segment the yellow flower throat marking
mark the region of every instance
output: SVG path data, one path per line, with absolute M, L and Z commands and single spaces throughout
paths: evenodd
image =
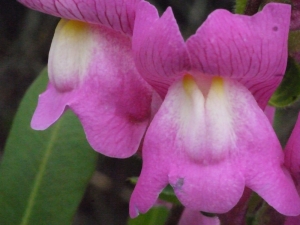
M 200 89 L 199 88 L 194 78 L 190 74 L 186 74 L 183 78 L 183 86 L 186 93 L 190 95 L 193 91 L 196 88 Z M 222 78 L 218 76 L 214 76 L 211 83 L 210 90 L 216 92 L 214 93 L 220 94 L 224 93 L 224 82 L 223 78 Z

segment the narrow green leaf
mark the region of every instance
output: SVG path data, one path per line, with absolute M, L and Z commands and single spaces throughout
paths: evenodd
M 158 207 L 154 207 L 151 209 L 145 214 L 140 214 L 137 218 L 133 219 L 129 219 L 127 225 L 164 225 L 167 219 L 169 212 L 169 211 L 166 207 L 162 206 L 156 206 Z
M 45 70 L 28 90 L 20 105 L 19 109 L 14 120 L 12 128 L 5 148 L 5 152 L 0 167 L 0 224 L 3 225 L 61 225 L 66 225 L 72 222 L 74 214 L 83 195 L 87 184 L 95 168 L 97 155 L 90 147 L 86 141 L 82 128 L 78 120 L 71 112 L 67 112 L 59 121 L 45 131 L 35 131 L 30 128 L 30 121 L 34 110 L 36 106 L 38 94 L 44 91 L 48 78 Z
M 282 82 L 275 92 L 271 98 L 269 102 L 272 106 L 279 107 L 284 107 L 288 106 L 292 104 L 298 99 L 299 99 L 300 93 L 300 67 L 293 59 L 289 59 L 286 73 L 284 77 Z

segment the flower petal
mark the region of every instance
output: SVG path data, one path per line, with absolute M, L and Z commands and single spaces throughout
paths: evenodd
M 275 112 L 276 108 L 272 106 L 268 105 L 267 105 L 264 111 L 265 113 L 265 114 L 269 120 L 269 121 L 271 124 L 272 125 L 274 120 Z
M 197 31 L 197 33 L 188 39 L 187 44 L 191 57 L 192 64 L 192 68 L 200 71 L 205 74 L 214 75 L 227 76 L 237 80 L 247 87 L 252 93 L 262 108 L 264 108 L 271 95 L 279 84 L 285 71 L 287 59 L 287 42 L 289 26 L 290 12 L 290 6 L 283 4 L 277 4 L 267 4 L 262 11 L 253 16 L 235 15 L 223 10 L 217 10 L 213 12 Z
M 46 129 L 51 125 L 58 120 L 58 119 L 64 112 L 66 108 L 66 102 L 69 102 L 72 97 L 72 93 L 61 93 L 56 90 L 54 86 L 50 83 L 49 82 L 47 88 L 45 92 L 39 95 L 39 97 L 38 104 L 33 116 L 31 123 L 31 127 L 36 130 L 42 130 Z
M 129 208 L 129 213 L 131 218 L 137 217 L 141 213 L 146 213 L 157 201 L 159 194 L 168 183 L 168 178 L 167 174 L 168 166 L 169 162 L 160 156 L 162 155 L 156 155 L 154 151 L 151 158 L 145 162 L 144 159 L 145 155 L 144 153 L 145 149 L 143 149 L 143 168 L 140 176 L 133 192 L 130 199 Z M 158 162 L 156 170 L 154 168 L 153 162 Z M 168 163 L 164 165 L 166 166 L 162 166 L 163 162 Z M 151 159 L 156 161 L 149 162 Z
M 233 110 L 238 117 L 246 122 L 239 124 L 236 136 L 239 137 L 237 144 L 241 152 L 239 159 L 239 168 L 244 175 L 247 188 L 248 187 L 257 193 L 270 205 L 283 215 L 298 215 L 300 212 L 300 200 L 295 186 L 289 174 L 283 164 L 283 152 L 276 135 L 268 119 L 262 110 L 258 108 L 257 104 L 250 94 L 247 100 L 247 104 L 241 104 L 236 102 L 241 101 L 241 92 L 232 95 L 231 101 L 236 103 L 233 106 Z
M 155 7 L 146 2 L 141 2 L 138 6 L 133 37 L 133 49 L 138 70 L 142 75 L 154 88 L 162 97 L 164 97 L 170 84 L 184 71 L 189 70 L 189 60 L 184 41 L 182 37 L 172 11 L 169 7 L 160 19 L 158 13 Z
M 176 162 L 177 169 L 173 165 L 169 174 L 169 181 L 173 188 L 178 198 L 185 206 L 194 210 L 215 213 L 226 213 L 236 205 L 241 197 L 244 189 L 245 183 L 241 172 L 236 170 L 236 165 L 229 161 L 223 161 L 219 163 L 210 165 L 197 164 L 187 160 L 178 161 L 178 159 Z
M 85 51 L 90 51 L 89 61 L 88 66 L 84 66 L 82 71 L 83 75 L 79 82 L 72 82 L 72 76 L 76 80 L 77 78 L 70 67 L 66 67 L 67 71 L 63 71 L 63 66 L 58 69 L 53 69 L 58 65 L 54 64 L 49 64 L 49 72 L 54 72 L 59 74 L 52 74 L 51 77 L 57 77 L 62 74 L 71 78 L 65 81 L 62 77 L 64 87 L 72 86 L 72 88 L 64 89 L 60 87 L 54 89 L 54 85 L 51 81 L 45 93 L 40 96 L 38 106 L 32 120 L 32 124 L 33 128 L 44 129 L 57 120 L 66 107 L 71 108 L 81 121 L 89 142 L 95 150 L 109 156 L 122 158 L 127 157 L 135 153 L 138 148 L 151 116 L 151 108 L 152 90 L 140 76 L 136 70 L 133 59 L 131 48 L 131 39 L 120 33 L 104 27 L 96 25 L 88 25 L 90 30 L 90 40 L 92 47 L 88 47 Z M 68 58 L 61 58 L 61 60 L 71 60 L 72 55 Z M 86 55 L 86 52 L 80 52 L 81 55 Z M 49 56 L 58 56 L 54 53 Z M 52 44 L 60 46 L 59 43 Z M 64 51 L 69 51 L 66 47 Z
M 275 209 L 282 214 L 290 216 L 295 216 L 300 214 L 300 199 L 293 181 L 289 173 L 283 164 L 283 152 L 279 143 L 276 141 L 272 130 L 264 120 L 257 120 L 256 125 L 254 121 L 248 121 L 256 126 L 260 126 L 260 128 L 254 141 L 259 144 L 259 148 L 255 149 L 251 143 L 244 146 L 245 150 L 241 163 L 244 167 L 245 171 L 244 172 L 246 180 L 246 186 L 250 188 L 257 193 Z M 269 141 L 264 140 L 269 138 Z
M 258 194 L 270 205 L 274 208 L 280 213 L 289 216 L 294 216 L 299 215 L 300 211 L 300 199 L 294 184 L 287 170 L 283 167 L 276 166 L 277 162 L 283 158 L 278 154 L 277 159 L 275 156 L 271 156 L 269 149 L 264 149 L 260 155 L 255 155 L 249 154 L 248 157 L 252 157 L 251 162 L 248 162 L 248 168 L 251 166 L 256 169 L 248 169 L 246 176 L 246 186 L 250 188 Z M 268 148 L 273 145 L 267 145 Z
M 78 20 L 90 23 L 97 24 L 102 24 L 111 28 L 115 30 L 120 31 L 127 34 L 132 34 L 135 15 L 135 10 L 137 5 L 140 0 L 84 0 L 86 1 L 78 0 L 17 0 L 21 3 L 32 9 L 36 10 L 59 17 L 66 18 L 64 19 Z
M 205 216 L 201 213 L 198 211 L 194 211 L 187 208 L 185 208 L 181 217 L 180 222 L 179 220 L 179 225 L 220 225 L 220 221 L 217 216 L 213 217 L 209 217 Z

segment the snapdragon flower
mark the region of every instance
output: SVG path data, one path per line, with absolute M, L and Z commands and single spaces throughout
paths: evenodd
M 18 0 L 23 4 L 33 9 L 62 18 L 56 29 L 49 54 L 48 72 L 50 80 L 46 91 L 40 95 L 37 107 L 31 122 L 32 128 L 39 130 L 45 129 L 55 122 L 69 107 L 80 119 L 89 142 L 95 150 L 108 156 L 124 158 L 133 155 L 137 150 L 151 116 L 151 112 L 155 105 L 152 101 L 153 90 L 140 76 L 135 67 L 131 46 L 131 38 L 134 24 L 136 7 L 140 0 Z
M 268 120 L 263 111 L 271 95 L 282 80 L 287 60 L 287 41 L 291 6 L 282 4 L 267 4 L 261 12 L 253 16 L 234 15 L 224 10 L 216 10 L 211 14 L 194 35 L 184 42 L 170 8 L 159 18 L 156 9 L 144 1 L 138 6 L 133 37 L 133 48 L 136 64 L 140 73 L 164 100 L 148 129 L 143 143 L 143 166 L 142 171 L 130 201 L 130 214 L 133 218 L 140 213 L 145 213 L 155 202 L 162 189 L 169 183 L 182 204 L 191 210 L 218 213 L 224 213 L 230 210 L 240 199 L 246 186 L 256 192 L 280 213 L 287 215 L 298 215 L 300 211 L 300 199 L 290 175 L 284 166 L 284 156 L 279 142 Z

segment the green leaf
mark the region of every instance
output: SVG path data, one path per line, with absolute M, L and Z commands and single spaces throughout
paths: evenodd
M 128 220 L 127 225 L 164 225 L 167 219 L 169 212 L 169 211 L 166 207 L 162 206 L 157 206 L 152 208 L 145 214 L 140 214 L 137 218 Z
M 66 112 L 64 116 L 52 126 L 44 131 L 35 131 L 30 128 L 30 121 L 36 106 L 38 94 L 44 91 L 48 79 L 46 71 L 43 71 L 39 78 L 32 85 L 27 92 L 21 103 L 17 113 L 6 145 L 4 155 L 0 167 L 0 225 L 36 225 L 65 225 L 71 223 L 74 215 L 84 193 L 89 180 L 94 171 L 96 165 L 97 155 L 90 147 L 86 140 L 81 126 L 77 118 L 70 112 Z
M 300 66 L 293 59 L 289 59 L 286 73 L 284 77 L 282 82 L 275 92 L 271 98 L 269 102 L 270 105 L 277 107 L 284 107 L 288 106 L 292 104 L 297 100 L 299 99 L 300 93 Z
M 181 203 L 178 199 L 174 192 L 173 188 L 169 185 L 168 186 L 164 188 L 162 192 L 160 193 L 159 198 L 160 199 L 164 201 L 165 201 L 175 204 L 181 205 Z M 138 180 L 138 177 L 132 177 L 128 179 L 132 184 L 136 184 Z

